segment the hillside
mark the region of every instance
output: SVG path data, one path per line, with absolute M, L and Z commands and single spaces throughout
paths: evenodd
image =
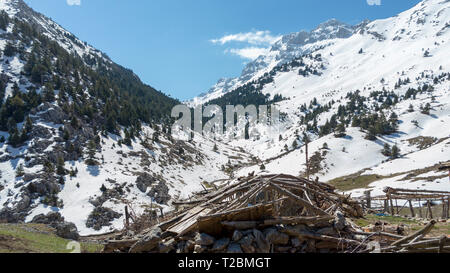
M 450 1 L 427 0 L 395 17 L 362 23 L 355 27 L 349 37 L 334 37 L 301 45 L 299 52 L 305 52 L 284 63 L 261 68 L 252 79 L 232 90 L 221 89 L 222 95 L 216 98 L 210 95 L 193 100 L 199 102 L 205 99 L 207 104 L 232 105 L 242 97 L 250 99 L 243 101 L 244 105 L 259 104 L 262 99 L 266 103 L 275 103 L 286 116 L 286 121 L 273 134 L 273 128 L 258 125 L 259 134 L 255 139 L 230 141 L 231 146 L 244 147 L 264 162 L 265 172 L 299 175 L 305 173 L 304 131 L 311 141 L 309 150 L 314 166 L 312 176 L 324 181 L 331 181 L 337 185 L 341 182 L 361 176 L 366 178 L 360 187 L 372 186 L 379 195 L 384 186 L 391 185 L 399 187 L 450 190 L 446 173 L 436 171 L 435 164 L 449 161 L 450 137 L 450 80 L 449 35 Z M 251 171 L 261 172 L 261 164 L 240 170 L 238 175 L 244 175 Z M 364 190 L 357 190 L 358 185 L 353 185 L 353 196 L 361 195 Z M 396 152 L 392 153 L 394 145 Z
M 123 226 L 125 205 L 129 205 L 136 214 L 160 212 L 170 210 L 169 202 L 178 196 L 188 197 L 191 192 L 203 189 L 202 183 L 227 178 L 226 165 L 243 164 L 248 161 L 248 156 L 239 150 L 199 137 L 192 142 L 175 141 L 170 134 L 171 108 L 179 102 L 143 83 L 132 71 L 115 63 L 104 54 L 83 42 L 48 18 L 32 10 L 21 0 L 1 0 L 0 5 L 0 93 L 1 97 L 0 118 L 0 203 L 0 221 L 13 222 L 36 222 L 51 211 L 60 213 L 59 221 L 74 223 L 81 234 L 101 233 Z M 48 216 L 46 222 L 53 222 Z

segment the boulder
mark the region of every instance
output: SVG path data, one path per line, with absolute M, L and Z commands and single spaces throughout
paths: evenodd
M 76 225 L 72 223 L 64 222 L 62 223 L 58 223 L 56 226 L 56 235 L 62 238 L 66 239 L 75 240 L 75 241 L 79 239 L 80 236 L 79 235 Z
M 56 224 L 59 223 L 64 222 L 64 219 L 59 212 L 50 212 L 46 215 L 42 214 L 37 215 L 33 218 L 31 222 L 33 223 L 40 224 L 45 224 L 50 225 L 54 227 L 56 227 Z
M 132 246 L 129 251 L 131 253 L 137 253 L 148 252 L 153 250 L 158 246 L 162 239 L 161 238 L 162 231 L 160 228 L 156 227 L 152 229 L 147 233 L 147 234 Z
M 267 241 L 262 232 L 256 229 L 254 229 L 253 232 L 253 236 L 254 236 L 257 248 L 256 251 L 259 253 L 269 253 L 270 251 L 270 245 Z
M 156 179 L 154 178 L 149 174 L 148 173 L 144 173 L 137 177 L 136 181 L 136 185 L 139 190 L 144 193 L 148 192 L 147 191 L 147 188 L 151 186 L 152 184 L 156 182 Z
M 241 248 L 244 252 L 245 253 L 255 253 L 256 251 L 255 247 L 251 244 L 254 242 L 254 236 L 250 234 L 244 237 L 240 240 L 237 242 L 240 244 Z
M 214 244 L 215 240 L 215 238 L 207 234 L 204 233 L 200 233 L 196 235 L 195 242 L 197 245 L 206 246 L 210 246 Z
M 278 230 L 274 228 L 270 228 L 265 230 L 264 231 L 264 235 L 266 239 L 269 244 L 284 245 L 288 243 L 289 241 L 289 236 L 280 232 L 276 231 Z
M 243 252 L 240 245 L 236 243 L 233 243 L 228 246 L 227 253 L 234 254 L 238 254 L 243 253 Z
M 213 246 L 211 251 L 218 252 L 222 251 L 226 249 L 230 242 L 230 239 L 228 238 L 223 238 L 221 239 L 216 241 Z
M 235 242 L 236 242 L 242 239 L 243 235 L 242 232 L 238 231 L 240 230 L 235 230 L 232 237 L 232 241 Z

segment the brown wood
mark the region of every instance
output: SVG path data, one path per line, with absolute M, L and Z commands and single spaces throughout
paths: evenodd
M 129 248 L 139 241 L 136 239 L 132 239 L 130 240 L 111 240 L 104 244 L 104 248 L 102 252 L 105 253 L 111 253 L 118 249 L 127 248 Z
M 409 241 L 420 235 L 422 235 L 424 236 L 430 232 L 433 228 L 437 221 L 433 220 L 431 222 L 427 224 L 424 228 L 414 233 L 399 240 L 393 243 L 392 246 L 397 246 Z
M 410 200 L 408 200 L 409 205 L 412 218 L 413 217 L 415 217 L 415 214 L 414 209 L 412 203 L 412 201 Z
M 129 227 L 129 220 L 130 214 L 129 216 L 128 206 L 125 206 L 125 221 L 126 219 L 125 228 L 128 229 Z
M 292 200 L 296 202 L 302 206 L 305 207 L 313 213 L 315 213 L 321 215 L 326 215 L 328 214 L 321 209 L 316 207 L 317 206 L 312 205 L 307 201 L 299 197 L 291 192 L 287 190 L 283 189 L 277 185 L 271 183 L 268 185 L 274 189 L 279 192 L 279 193 L 288 197 Z
M 427 202 L 428 214 L 427 214 L 429 217 L 429 219 L 433 219 L 432 209 L 431 206 L 431 202 L 429 201 Z
M 335 218 L 332 216 L 326 216 L 304 217 L 296 217 L 292 216 L 294 217 L 280 217 L 273 219 L 264 220 L 264 222 L 260 225 L 263 226 L 269 226 L 281 224 L 285 225 L 296 224 L 315 225 L 329 222 L 330 221 Z

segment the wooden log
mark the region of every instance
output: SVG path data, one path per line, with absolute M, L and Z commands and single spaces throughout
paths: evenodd
M 433 215 L 431 205 L 431 201 L 428 201 L 427 203 L 429 218 L 432 219 L 433 219 Z
M 427 224 L 424 228 L 414 233 L 399 240 L 393 243 L 392 246 L 397 246 L 405 243 L 408 242 L 418 236 L 421 235 L 425 236 L 427 234 L 432 230 L 436 223 L 435 219 L 434 221 L 433 219 L 431 222 Z
M 128 229 L 129 227 L 129 220 L 130 214 L 129 216 L 128 206 L 125 206 L 125 220 L 126 220 L 125 224 L 125 228 Z
M 131 248 L 137 241 L 138 243 L 138 239 L 132 239 L 130 240 L 113 240 L 109 241 L 104 244 L 104 248 L 102 252 L 105 253 L 111 253 L 115 251 L 116 250 L 128 248 Z
M 445 198 L 442 198 L 442 219 L 446 219 L 446 214 L 447 216 L 446 210 L 446 206 L 447 208 Z
M 371 209 L 371 190 L 366 191 L 364 192 L 366 200 L 367 208 L 370 209 Z
M 185 212 L 173 218 L 159 224 L 158 227 L 163 231 L 167 230 L 170 226 L 174 225 L 174 224 L 185 216 L 186 216 L 187 212 Z
M 412 217 L 415 217 L 415 214 L 414 209 L 412 203 L 412 201 L 410 200 L 408 200 L 411 214 Z
M 324 223 L 328 223 L 335 218 L 332 216 L 317 216 L 315 217 L 281 217 L 273 219 L 268 219 L 263 221 L 263 223 L 259 226 L 270 226 L 282 224 L 285 225 L 299 224 L 312 225 L 316 225 Z
M 362 242 L 355 240 L 343 238 L 338 238 L 326 235 L 323 235 L 311 232 L 304 229 L 294 229 L 290 228 L 292 229 L 281 229 L 280 231 L 289 235 L 298 237 L 302 239 L 311 239 L 321 241 L 333 242 L 340 246 L 360 246 L 366 248 L 367 246 L 368 245 L 363 242 Z
M 390 195 L 388 195 L 388 197 L 390 205 L 391 214 L 393 217 L 394 213 L 394 207 L 392 199 Z
M 220 223 L 225 227 L 225 228 L 233 230 L 243 230 L 256 228 L 259 224 L 259 222 L 255 221 L 224 221 Z
M 419 205 L 419 217 L 422 218 L 423 218 L 422 208 L 421 199 L 420 198 L 418 199 Z
M 446 218 L 449 219 L 450 217 L 450 196 L 447 200 L 447 213 Z
M 279 192 L 279 193 L 288 197 L 292 200 L 311 211 L 313 213 L 320 215 L 327 215 L 327 213 L 321 209 L 316 207 L 317 206 L 312 205 L 307 201 L 299 197 L 291 192 L 287 190 L 283 189 L 277 185 L 270 183 L 269 185 L 275 190 Z

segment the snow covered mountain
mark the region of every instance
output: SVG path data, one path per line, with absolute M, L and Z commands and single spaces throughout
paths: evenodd
M 304 55 L 315 50 L 315 46 L 309 47 L 305 45 L 313 45 L 318 42 L 321 41 L 347 38 L 352 35 L 357 26 L 351 26 L 334 19 L 332 19 L 321 24 L 315 29 L 310 32 L 302 31 L 282 36 L 279 40 L 274 43 L 271 48 L 269 54 L 260 56 L 256 59 L 246 65 L 242 72 L 240 77 L 236 78 L 223 78 L 206 93 L 187 102 L 190 105 L 194 106 L 219 97 L 253 80 L 258 78 L 278 65 L 284 64 L 291 61 L 297 57 Z
M 359 196 L 367 189 L 355 189 L 368 186 L 373 188 L 376 194 L 381 194 L 384 186 L 388 185 L 396 187 L 450 190 L 450 184 L 446 173 L 436 171 L 436 165 L 450 160 L 450 0 L 426 0 L 394 17 L 361 24 L 332 39 L 317 39 L 310 43 L 301 44 L 290 57 L 296 59 L 281 66 L 272 61 L 270 66 L 262 65 L 251 81 L 258 92 L 271 98 L 279 94 L 286 99 L 276 103 L 281 111 L 287 114 L 287 120 L 279 135 L 269 134 L 261 127 L 258 139 L 231 141 L 231 146 L 244 147 L 252 154 L 262 160 L 263 164 L 240 170 L 238 174 L 244 175 L 250 171 L 280 173 L 299 175 L 305 173 L 305 150 L 301 132 L 306 131 L 310 139 L 310 155 L 315 166 L 310 173 L 324 181 L 330 181 Z M 236 79 L 220 83 L 208 95 L 192 100 L 192 104 L 207 103 L 224 105 L 245 94 L 244 80 Z M 278 60 L 270 55 L 258 57 L 258 60 Z M 390 150 L 395 146 L 401 152 L 393 156 Z M 279 41 L 276 48 L 282 47 L 284 41 Z
M 450 0 L 426 0 L 395 17 L 349 26 L 334 20 L 323 23 L 311 32 L 300 32 L 284 36 L 273 45 L 269 54 L 260 57 L 246 67 L 239 78 L 222 80 L 205 95 L 190 101 L 190 105 L 209 103 L 222 105 L 241 101 L 274 103 L 285 115 L 284 121 L 275 134 L 272 127 L 258 125 L 259 135 L 253 139 L 223 140 L 196 135 L 192 141 L 176 141 L 171 134 L 170 109 L 179 102 L 142 83 L 133 72 L 116 64 L 104 54 L 83 42 L 45 16 L 33 11 L 21 0 L 0 0 L 0 221 L 28 221 L 51 222 L 57 212 L 68 222 L 74 223 L 81 234 L 100 233 L 123 227 L 125 205 L 131 206 L 133 213 L 151 215 L 172 209 L 172 201 L 213 186 L 230 177 L 243 176 L 251 172 L 266 172 L 304 175 L 306 162 L 303 131 L 309 139 L 310 175 L 357 196 L 369 187 L 377 194 L 387 185 L 405 188 L 420 188 L 450 190 L 447 174 L 436 170 L 435 165 L 450 160 Z
M 171 209 L 170 203 L 177 198 L 187 198 L 192 192 L 213 186 L 212 182 L 229 178 L 228 167 L 236 165 L 247 165 L 250 161 L 249 156 L 241 150 L 198 136 L 191 142 L 176 141 L 171 137 L 169 120 L 170 110 L 178 102 L 142 83 L 134 73 L 114 63 L 106 55 L 83 42 L 48 18 L 32 10 L 21 0 L 0 0 L 0 220 L 9 222 L 26 221 L 51 222 L 56 219 L 63 222 L 61 229 L 73 228 L 72 222 L 81 234 L 100 233 L 123 227 L 125 204 L 136 214 L 160 212 Z

